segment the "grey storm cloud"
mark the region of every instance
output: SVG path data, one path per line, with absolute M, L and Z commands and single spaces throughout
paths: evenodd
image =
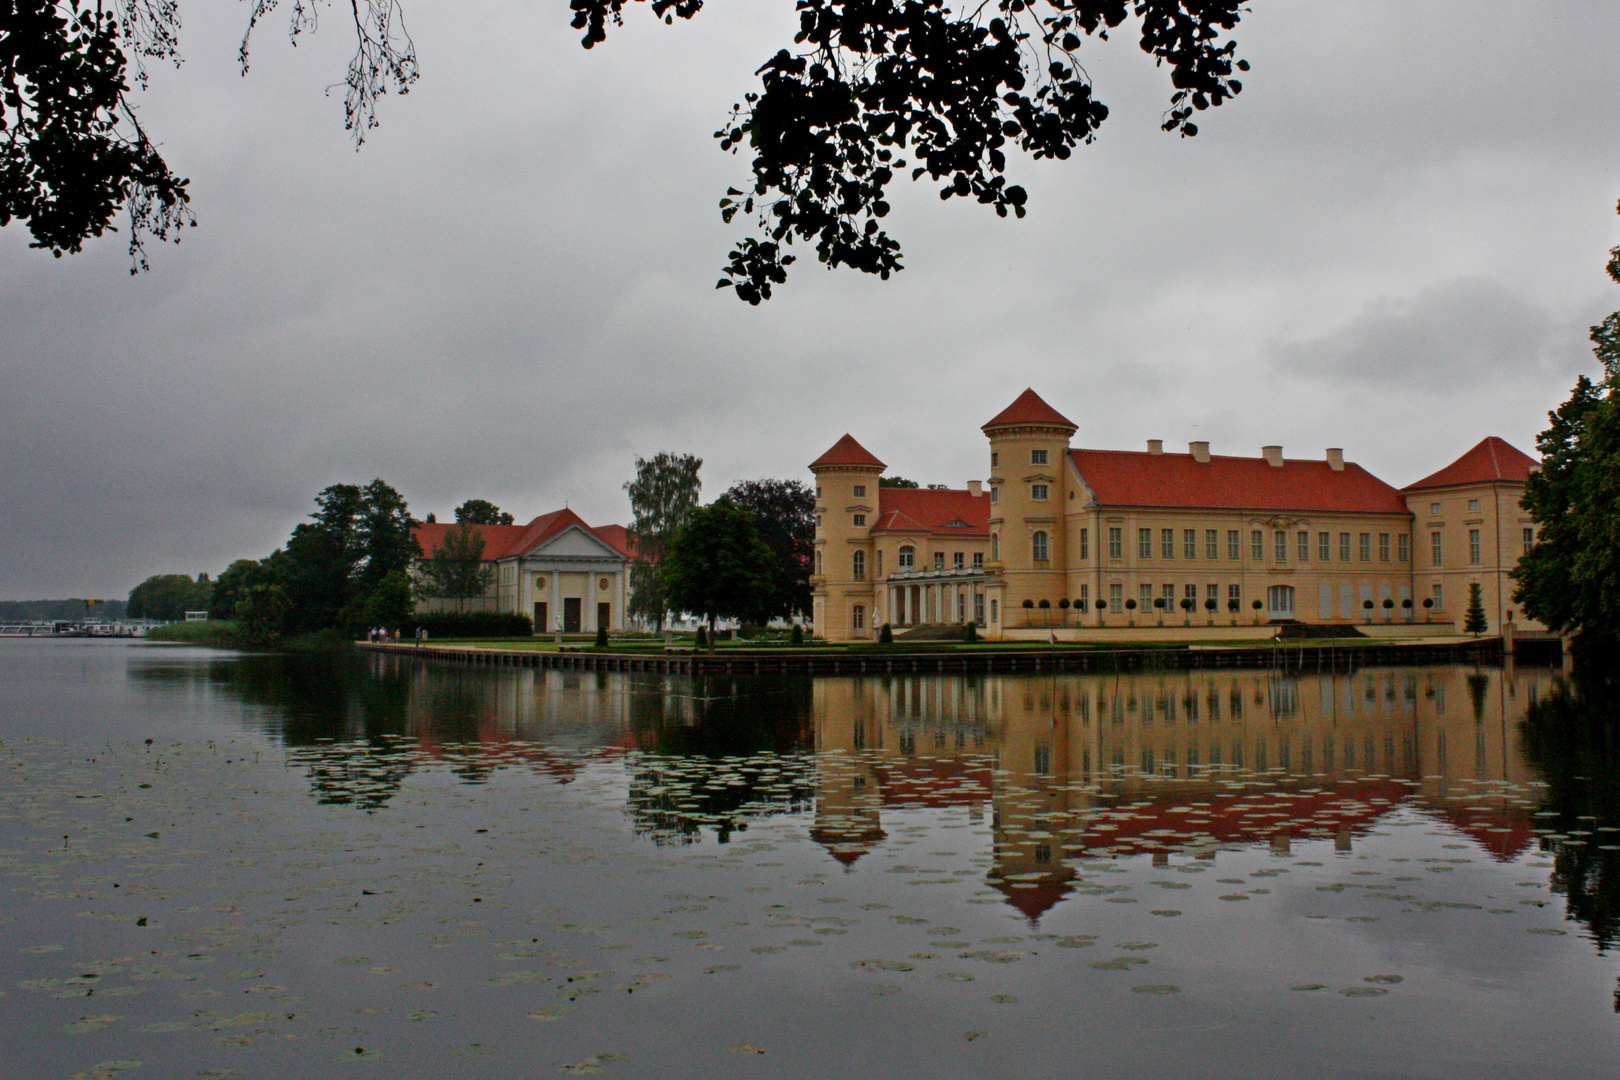
M 906 270 L 887 284 L 801 259 L 777 300 L 754 310 L 712 286 L 738 231 L 719 221 L 716 200 L 747 175 L 747 158 L 720 153 L 711 135 L 796 27 L 791 0 L 710 0 L 697 19 L 667 28 L 631 9 L 623 31 L 586 53 L 561 0 L 405 1 L 424 75 L 410 95 L 382 102 L 381 125 L 358 153 L 341 128 L 340 80 L 350 47 L 337 13 L 294 50 L 263 25 L 247 78 L 235 66 L 241 6 L 182 0 L 184 66 L 153 67 L 141 114 L 177 171 L 191 178 L 200 225 L 131 278 L 119 235 L 59 261 L 32 249 L 15 225 L 0 234 L 0 598 L 121 594 L 149 573 L 211 571 L 278 546 L 324 485 L 387 478 L 421 515 L 483 496 L 524 517 L 568 504 L 595 523 L 627 519 L 623 486 L 635 457 L 669 449 L 703 456 L 707 497 L 744 478 L 791 477 L 847 430 L 909 478 L 959 484 L 988 467 L 979 425 L 1029 385 L 1074 419 L 1087 446 L 1208 438 L 1226 453 L 1336 445 L 1391 480 L 1423 475 L 1490 432 L 1525 447 L 1588 357 L 1584 327 L 1617 301 L 1602 275 L 1620 159 L 1613 132 L 1620 8 L 1591 2 L 1508 9 L 1477 3 L 1254 4 L 1233 36 L 1253 65 L 1240 98 L 1202 118 L 1196 140 L 1158 131 L 1171 88 L 1125 33 L 1081 51 L 1111 118 L 1068 163 L 1016 161 L 1010 171 L 1030 192 L 1030 217 L 1011 222 L 922 184 L 899 184 L 887 224 L 906 246 Z

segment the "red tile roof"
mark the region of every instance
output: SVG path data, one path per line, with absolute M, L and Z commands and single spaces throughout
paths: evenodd
M 1539 463 L 1500 438 L 1492 436 L 1486 438 L 1446 467 L 1406 487 L 1404 491 L 1500 481 L 1525 482 L 1532 468 Z
M 483 560 L 491 561 L 527 553 L 571 527 L 578 527 L 624 554 L 627 548 L 607 530 L 623 529 L 619 526 L 610 526 L 600 530 L 593 529 L 569 508 L 538 516 L 526 525 L 478 525 L 472 526 L 485 538 Z M 458 526 L 453 523 L 419 523 L 413 530 L 421 549 L 423 558 L 431 557 L 447 534 Z
M 846 434 L 808 467 L 812 470 L 823 467 L 848 466 L 874 467 L 881 470 L 885 465 L 856 441 L 851 434 Z
M 1286 460 L 1282 467 L 1271 466 L 1264 458 L 1214 456 L 1207 462 L 1198 462 L 1189 454 L 1077 449 L 1069 451 L 1072 462 L 1101 505 L 1241 510 L 1378 513 L 1407 515 L 1409 511 L 1399 492 L 1358 465 L 1346 462 L 1342 471 L 1334 471 L 1325 460 Z
M 981 428 L 986 431 L 997 427 L 1038 425 L 1064 427 L 1073 432 L 1077 426 L 1060 414 L 1035 393 L 1032 388 L 1027 388 L 1015 401 Z
M 597 526 L 592 530 L 596 535 L 610 544 L 628 559 L 633 559 L 635 545 L 628 532 L 627 527 L 620 525 Z
M 944 536 L 987 537 L 990 500 L 988 494 L 976 496 L 965 489 L 945 489 L 879 488 L 879 513 L 871 532 L 923 532 Z

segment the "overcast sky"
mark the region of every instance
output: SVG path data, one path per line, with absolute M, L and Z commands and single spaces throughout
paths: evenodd
M 718 151 L 711 134 L 793 29 L 791 0 L 709 0 L 697 20 L 665 28 L 640 9 L 596 51 L 580 50 L 563 0 L 404 0 L 423 73 L 416 91 L 383 101 L 381 126 L 358 154 L 342 129 L 341 80 L 350 48 L 339 8 L 294 50 L 275 21 L 260 30 L 248 78 L 233 66 L 243 5 L 184 0 L 183 68 L 154 68 L 142 115 L 176 171 L 191 178 L 200 225 L 131 278 L 121 234 L 60 260 L 32 249 L 16 224 L 0 234 L 0 598 L 121 595 L 149 573 L 211 571 L 277 547 L 326 484 L 388 479 L 421 517 L 477 495 L 526 518 L 569 504 L 592 523 L 625 522 L 633 459 L 667 449 L 701 455 L 706 499 L 743 477 L 810 477 L 803 467 L 847 430 L 904 476 L 958 485 L 988 469 L 980 425 L 1029 385 L 1080 425 L 1075 444 L 1118 449 L 1207 438 L 1217 453 L 1256 454 L 1265 442 L 1307 458 L 1335 445 L 1394 485 L 1411 483 L 1493 433 L 1525 449 L 1581 371 L 1594 370 L 1585 332 L 1620 300 L 1602 272 L 1617 221 L 1620 4 L 1291 3 L 1257 0 L 1235 35 L 1253 67 L 1238 100 L 1203 116 L 1192 141 L 1158 131 L 1170 86 L 1125 33 L 1080 53 L 1111 113 L 1097 141 L 1064 163 L 1014 160 L 1011 174 L 1031 192 L 1023 222 L 902 182 L 889 221 L 908 268 L 888 283 L 802 259 L 775 300 L 754 309 L 713 287 L 737 229 L 718 221 L 716 202 L 748 164 Z

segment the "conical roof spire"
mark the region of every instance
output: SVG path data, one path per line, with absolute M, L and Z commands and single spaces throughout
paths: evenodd
M 869 468 L 881 471 L 886 467 L 884 463 L 869 452 L 850 435 L 846 433 L 831 448 L 810 464 L 809 468 L 813 471 L 818 469 L 840 467 Z
M 1007 427 L 1052 427 L 1065 429 L 1072 434 L 1078 427 L 1049 405 L 1031 388 L 1027 388 L 1016 400 L 981 428 L 985 431 Z

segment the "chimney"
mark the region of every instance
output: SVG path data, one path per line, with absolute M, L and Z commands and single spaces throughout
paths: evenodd
M 1283 467 L 1284 463 L 1282 453 L 1282 447 L 1278 445 L 1268 445 L 1262 447 L 1262 454 L 1265 460 L 1273 467 Z
M 1155 455 L 1163 455 L 1163 441 L 1159 439 L 1147 439 L 1148 453 Z
M 1342 448 L 1327 448 L 1326 453 L 1326 459 L 1329 466 L 1333 471 L 1344 471 L 1344 461 Z
M 983 494 L 982 481 L 978 480 L 969 480 L 967 483 L 967 488 L 971 496 L 976 497 L 982 497 Z
M 1208 463 L 1210 460 L 1209 443 L 1206 441 L 1194 441 L 1189 443 L 1189 448 L 1191 455 L 1196 462 L 1203 463 Z

